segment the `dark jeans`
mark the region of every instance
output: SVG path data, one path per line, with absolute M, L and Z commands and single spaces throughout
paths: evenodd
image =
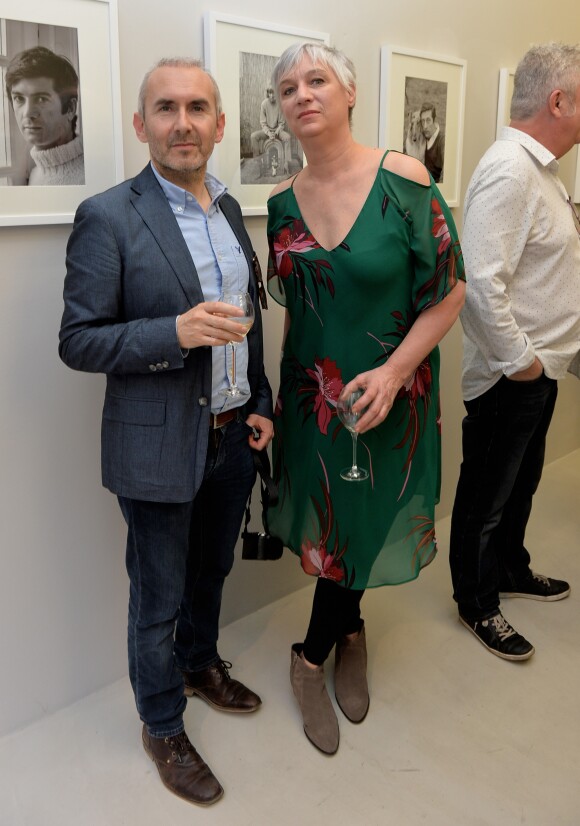
M 461 615 L 468 619 L 483 619 L 496 613 L 499 607 L 499 591 L 510 590 L 530 574 L 530 556 L 524 545 L 525 532 L 532 505 L 532 499 L 540 481 L 544 461 L 546 436 L 553 413 L 557 395 L 557 383 L 544 375 L 531 382 L 512 381 L 504 377 L 488 391 L 476 399 L 465 403 L 467 414 L 463 421 L 463 460 L 452 514 L 450 548 L 450 564 L 455 598 Z
M 217 648 L 219 618 L 223 584 L 233 564 L 235 547 L 245 507 L 255 476 L 252 452 L 248 443 L 249 428 L 243 421 L 234 421 L 215 433 L 211 430 L 203 482 L 194 500 L 186 503 L 161 503 L 135 500 L 119 497 L 120 506 L 128 526 L 126 565 L 130 581 L 128 632 L 129 673 L 138 711 L 152 736 L 163 738 L 183 731 L 182 716 L 186 703 L 180 669 L 195 671 L 203 669 L 219 660 Z
M 319 578 L 316 585 L 310 622 L 303 648 L 304 657 L 310 662 L 316 665 L 323 665 L 337 641 L 345 635 L 358 632 L 362 626 L 360 615 L 360 603 L 365 591 L 345 588 L 326 578 Z

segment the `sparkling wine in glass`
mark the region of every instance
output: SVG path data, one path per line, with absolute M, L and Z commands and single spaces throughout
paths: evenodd
M 340 474 L 341 478 L 348 481 L 361 481 L 367 479 L 369 474 L 366 469 L 358 467 L 357 462 L 357 443 L 358 433 L 353 429 L 364 411 L 357 413 L 353 412 L 352 408 L 355 403 L 363 394 L 363 390 L 357 389 L 344 399 L 340 399 L 337 404 L 337 412 L 339 418 L 347 430 L 351 433 L 353 454 L 352 467 L 343 469 Z
M 254 306 L 250 294 L 246 292 L 239 293 L 225 293 L 220 298 L 221 301 L 235 306 L 241 308 L 244 316 L 231 318 L 245 327 L 244 337 L 248 333 L 254 322 Z M 230 387 L 222 392 L 229 397 L 237 397 L 243 395 L 236 382 L 236 349 L 239 342 L 235 341 L 227 342 L 232 349 L 232 361 L 231 382 Z

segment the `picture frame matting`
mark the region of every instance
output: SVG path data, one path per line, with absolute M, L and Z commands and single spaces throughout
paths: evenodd
M 54 224 L 71 223 L 78 205 L 83 199 L 114 185 L 123 179 L 123 168 L 117 6 L 116 0 L 33 0 L 2 0 L 0 11 L 1 19 L 57 27 L 69 27 L 77 30 L 78 44 L 78 64 L 84 158 L 85 184 L 46 186 L 9 185 L 0 187 L 0 226 L 36 224 Z M 4 66 L 13 56 L 8 42 L 4 59 Z
M 241 114 L 245 105 L 240 88 L 241 67 L 245 58 L 254 59 L 257 66 L 273 66 L 276 60 L 288 46 L 301 41 L 329 44 L 330 34 L 213 12 L 207 12 L 204 17 L 204 56 L 206 66 L 216 80 L 222 97 L 223 110 L 226 116 L 226 125 L 223 139 L 215 148 L 208 166 L 209 171 L 227 186 L 229 191 L 239 202 L 244 215 L 266 215 L 266 201 L 276 182 L 284 178 L 284 174 L 273 175 L 263 166 L 251 176 L 243 168 L 244 164 L 258 168 L 254 158 L 241 156 L 242 135 L 247 135 L 248 125 Z M 270 81 L 269 72 L 264 72 L 255 82 L 263 98 Z M 259 131 L 259 105 L 253 107 L 251 130 Z M 296 164 L 296 139 L 292 137 L 293 157 Z
M 467 62 L 463 59 L 444 56 L 384 44 L 381 48 L 380 99 L 379 110 L 379 145 L 411 154 L 413 150 L 408 148 L 407 137 L 411 128 L 417 132 L 417 117 L 425 103 L 430 102 L 437 108 L 436 119 L 439 126 L 439 134 L 444 140 L 444 158 L 440 180 L 434 175 L 437 184 L 448 205 L 452 207 L 458 206 L 460 197 L 461 171 Z M 425 154 L 425 135 L 420 129 L 416 143 L 421 144 L 415 156 L 424 162 Z

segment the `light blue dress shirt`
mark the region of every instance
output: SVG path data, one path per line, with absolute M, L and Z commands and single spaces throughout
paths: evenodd
M 249 275 L 247 261 L 243 250 L 229 223 L 219 207 L 219 201 L 227 188 L 213 176 L 206 172 L 205 184 L 211 198 L 211 203 L 206 213 L 192 194 L 163 178 L 152 163 L 152 169 L 164 192 L 182 233 L 197 271 L 205 301 L 217 301 L 221 294 L 248 291 Z M 232 366 L 232 349 L 229 345 L 221 347 L 212 347 L 212 392 L 211 407 L 212 413 L 218 413 L 242 405 L 249 398 L 250 390 L 247 377 L 248 361 L 248 349 L 247 338 L 236 347 L 236 376 L 237 384 L 244 395 L 232 399 L 222 393 L 229 386 Z

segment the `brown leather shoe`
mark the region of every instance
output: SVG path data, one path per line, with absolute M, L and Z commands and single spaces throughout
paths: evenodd
M 197 752 L 184 731 L 172 737 L 158 738 L 150 736 L 144 724 L 142 732 L 142 740 L 145 751 L 155 763 L 162 781 L 170 791 L 190 802 L 207 806 L 217 801 L 223 796 L 224 790 L 208 766 Z
M 221 711 L 240 713 L 247 713 L 255 711 L 261 704 L 260 697 L 237 680 L 231 678 L 228 669 L 232 667 L 231 663 L 220 660 L 219 662 L 199 672 L 182 671 L 184 682 L 184 689 L 186 696 L 198 695 L 202 698 L 211 706 Z

